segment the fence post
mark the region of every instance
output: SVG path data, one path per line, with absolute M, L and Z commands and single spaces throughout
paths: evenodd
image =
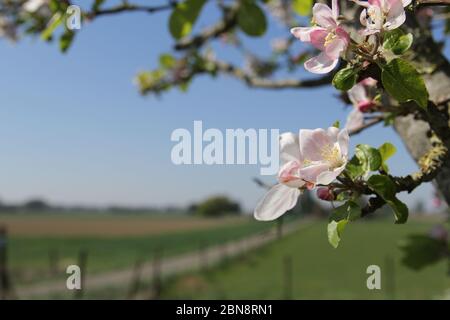
M 4 300 L 13 298 L 11 279 L 9 274 L 7 257 L 7 247 L 8 243 L 7 236 L 7 230 L 5 226 L 0 226 L 0 299 Z
M 280 217 L 276 222 L 276 237 L 278 240 L 282 238 L 283 232 L 283 217 Z
M 87 260 L 88 254 L 86 250 L 81 250 L 79 253 L 78 261 L 78 265 L 80 269 L 81 273 L 81 288 L 80 290 L 76 290 L 74 291 L 74 295 L 75 299 L 81 299 L 83 298 L 86 287 L 86 280 L 87 264 Z
M 156 248 L 154 252 L 153 267 L 153 277 L 151 285 L 151 298 L 155 300 L 156 300 L 160 299 L 162 290 L 161 269 L 161 263 L 162 255 L 163 253 L 161 248 Z
M 133 272 L 130 288 L 128 294 L 128 299 L 132 299 L 133 298 L 139 293 L 140 287 L 142 268 L 143 260 L 139 257 L 136 261 Z
M 59 253 L 57 249 L 53 249 L 49 251 L 49 274 L 52 276 L 54 276 L 58 274 L 59 272 Z
M 292 256 L 290 255 L 285 255 L 283 261 L 283 269 L 284 291 L 284 299 L 289 300 L 293 299 L 293 287 L 292 289 L 293 281 L 293 265 Z
M 389 299 L 395 299 L 396 295 L 395 280 L 395 264 L 393 259 L 390 255 L 386 255 L 385 259 L 386 277 L 386 292 L 388 296 Z
M 208 266 L 207 244 L 207 242 L 205 241 L 200 241 L 199 246 L 199 263 L 200 271 L 204 271 L 207 270 Z

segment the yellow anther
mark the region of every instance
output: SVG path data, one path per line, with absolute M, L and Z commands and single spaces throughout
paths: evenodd
M 336 37 L 336 34 L 332 32 L 328 33 L 328 34 L 325 39 L 324 46 L 326 46 L 330 44 Z
M 343 161 L 338 146 L 332 146 L 334 147 L 329 146 L 325 146 L 321 151 L 321 156 L 322 154 L 323 159 L 329 163 L 331 167 L 335 168 L 339 167 L 343 165 Z

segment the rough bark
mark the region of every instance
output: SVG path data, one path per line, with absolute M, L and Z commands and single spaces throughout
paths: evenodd
M 430 95 L 430 100 L 440 107 L 441 112 L 446 113 L 447 119 L 450 115 L 449 111 L 450 103 L 450 65 L 447 59 L 443 55 L 439 46 L 432 37 L 431 33 L 419 29 L 414 17 L 410 16 L 408 20 L 411 21 L 409 27 L 411 32 L 415 35 L 416 43 L 414 50 L 416 56 L 415 61 L 425 68 L 433 67 L 434 71 L 423 76 Z M 428 123 L 424 121 L 416 119 L 411 115 L 396 118 L 394 128 L 400 136 L 411 155 L 416 162 L 433 146 L 430 140 L 430 127 Z M 448 157 L 445 164 L 435 179 L 437 187 L 448 204 L 450 205 L 450 160 Z M 450 142 L 445 138 L 444 144 L 450 151 Z M 450 131 L 447 120 L 447 130 Z

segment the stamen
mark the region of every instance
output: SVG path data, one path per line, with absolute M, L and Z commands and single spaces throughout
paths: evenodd
M 339 167 L 343 164 L 343 160 L 342 160 L 339 148 L 336 145 L 332 147 L 330 146 L 326 146 L 321 150 L 321 154 L 324 160 L 325 160 L 329 163 L 331 167 L 335 168 Z
M 337 37 L 335 33 L 333 32 L 331 32 L 326 36 L 324 46 L 327 46 L 328 45 Z

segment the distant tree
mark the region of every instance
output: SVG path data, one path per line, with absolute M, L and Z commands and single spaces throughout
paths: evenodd
M 43 200 L 39 199 L 34 199 L 26 202 L 23 206 L 23 208 L 28 210 L 35 211 L 43 211 L 48 209 L 52 207 L 49 204 Z
M 213 196 L 200 203 L 197 205 L 196 214 L 207 217 L 216 217 L 225 215 L 230 214 L 241 214 L 241 209 L 239 203 L 233 201 L 225 196 Z
M 194 203 L 190 204 L 187 208 L 188 209 L 186 209 L 189 214 L 195 214 L 197 212 L 198 208 L 198 204 Z

